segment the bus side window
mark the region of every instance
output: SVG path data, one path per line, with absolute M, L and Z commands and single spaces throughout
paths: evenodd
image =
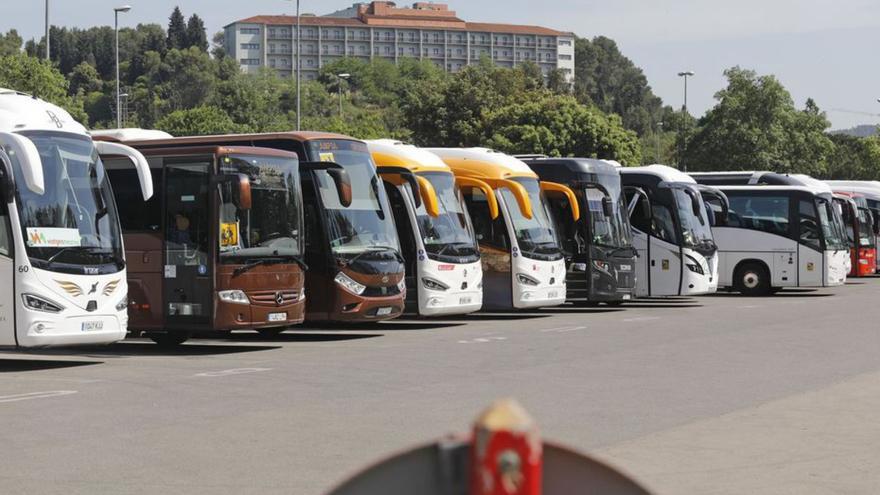
M 481 190 L 474 188 L 466 188 L 462 191 L 468 211 L 471 218 L 478 243 L 482 245 L 486 245 L 503 250 L 510 250 L 510 244 L 505 223 L 504 222 L 503 215 L 499 215 L 494 221 L 491 217 L 486 197 Z
M 10 219 L 8 209 L 7 199 L 0 194 L 0 255 L 7 257 L 11 257 L 12 253 L 12 243 Z
M 677 242 L 675 225 L 672 214 L 669 208 L 665 206 L 657 204 L 652 204 L 653 215 L 651 229 L 652 235 L 662 240 L 673 243 Z
M 396 185 L 385 183 L 385 187 L 388 197 L 395 223 L 399 233 L 398 237 L 402 250 L 402 254 L 406 262 L 406 269 L 407 273 L 415 273 L 416 269 L 415 257 L 416 247 L 415 234 L 411 221 L 407 207 L 402 194 Z
M 546 197 L 551 214 L 554 227 L 565 254 L 570 256 L 580 252 L 577 241 L 581 237 L 578 231 L 579 223 L 572 221 L 572 215 L 570 206 L 567 198 L 561 198 L 554 195 Z M 590 214 L 594 214 L 591 210 Z
M 651 232 L 651 223 L 647 220 L 642 201 L 637 201 L 631 216 L 630 221 L 632 227 L 646 234 Z M 634 193 L 629 190 L 625 190 L 626 203 L 629 204 L 633 199 Z
M 821 250 L 820 231 L 819 221 L 814 204 L 810 201 L 800 200 L 799 205 L 799 238 L 801 242 L 817 250 Z

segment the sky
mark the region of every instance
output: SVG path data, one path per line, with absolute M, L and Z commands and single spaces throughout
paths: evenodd
M 848 128 L 860 124 L 880 124 L 880 66 L 876 55 L 880 41 L 880 3 L 876 0 L 450 0 L 446 2 L 463 20 L 539 25 L 573 32 L 582 37 L 607 36 L 617 41 L 622 52 L 644 71 L 655 93 L 670 105 L 681 107 L 684 87 L 677 73 L 687 69 L 697 73 L 688 86 L 688 107 L 692 114 L 700 115 L 715 104 L 714 94 L 725 86 L 724 70 L 737 65 L 765 74 L 775 74 L 789 90 L 799 108 L 810 96 L 826 111 L 834 129 Z M 223 26 L 238 19 L 259 14 L 294 14 L 293 0 L 127 0 L 133 9 L 119 18 L 122 26 L 153 22 L 165 25 L 174 5 L 179 5 L 186 16 L 196 13 L 205 20 L 209 38 Z M 123 4 L 125 0 L 50 0 L 51 24 L 81 27 L 113 23 L 113 7 Z M 3 14 L 0 18 L 0 33 L 15 27 L 25 39 L 43 36 L 43 0 L 1 0 Z M 354 0 L 301 0 L 302 11 L 323 14 L 349 6 Z M 401 7 L 411 2 L 397 1 Z

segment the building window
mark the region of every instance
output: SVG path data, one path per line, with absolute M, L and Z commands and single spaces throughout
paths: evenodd
M 558 42 L 559 46 L 571 46 L 571 40 L 565 39 L 560 39 Z
M 245 59 L 240 59 L 240 61 L 241 65 L 253 66 L 260 65 L 260 61 L 261 60 L 257 59 L 243 58 Z
M 239 32 L 242 34 L 254 34 L 259 35 L 260 33 L 260 28 L 240 28 Z
M 572 58 L 572 56 L 567 54 L 560 54 L 559 57 L 560 60 L 571 60 Z
M 269 66 L 273 68 L 276 66 L 276 60 L 274 59 L 269 59 Z
M 259 49 L 260 47 L 261 46 L 257 43 L 244 43 L 240 44 L 241 49 L 246 50 Z

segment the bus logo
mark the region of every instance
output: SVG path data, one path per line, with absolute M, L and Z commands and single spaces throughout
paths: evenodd
M 96 293 L 99 282 L 94 282 L 96 283 L 92 284 L 91 288 L 88 293 L 88 295 L 90 295 Z
M 49 110 L 46 110 L 46 112 L 55 125 L 60 129 L 63 128 L 63 124 L 59 118 L 55 114 L 55 113 Z
M 282 305 L 284 301 L 284 297 L 282 292 L 278 291 L 275 295 L 275 301 L 278 306 Z

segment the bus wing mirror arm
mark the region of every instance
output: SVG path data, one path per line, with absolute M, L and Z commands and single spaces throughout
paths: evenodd
M 5 202 L 10 202 L 14 196 L 15 192 L 15 185 L 13 173 L 11 165 L 11 161 L 7 154 L 0 147 L 0 194 Z
M 116 155 L 128 158 L 134 166 L 137 172 L 144 201 L 149 200 L 153 195 L 154 191 L 154 187 L 149 165 L 144 155 L 134 148 L 118 143 L 103 141 L 94 141 L 95 148 L 100 155 Z
M 343 166 L 334 162 L 329 162 L 322 161 L 318 162 L 301 162 L 300 167 L 311 170 L 322 170 L 326 171 L 333 181 L 342 206 L 347 208 L 352 204 L 353 196 L 351 181 L 349 174 Z
M 491 218 L 494 219 L 498 218 L 500 213 L 498 204 L 494 189 L 487 183 L 478 179 L 467 177 L 459 177 L 457 176 L 455 180 L 459 187 L 474 187 L 480 189 L 486 198 Z
M 15 155 L 19 155 L 19 161 L 25 183 L 29 190 L 40 195 L 44 194 L 45 190 L 45 186 L 42 162 L 38 151 L 34 143 L 27 137 L 17 134 L 6 132 L 0 132 L 0 145 L 3 145 L 10 156 Z
M 562 184 L 542 181 L 540 183 L 541 189 L 547 192 L 560 193 L 566 196 L 570 205 L 572 217 L 574 221 L 578 221 L 580 218 L 580 209 L 577 197 L 572 189 Z
M 504 179 L 496 179 L 496 182 L 499 187 L 507 187 L 514 196 L 518 204 L 520 210 L 524 217 L 528 219 L 533 218 L 533 205 L 532 205 L 527 191 L 523 185 L 515 181 Z
M 399 183 L 392 178 L 398 177 L 409 184 L 413 194 L 413 198 L 416 208 L 422 207 L 423 196 L 426 195 L 422 189 L 423 183 L 419 178 L 408 169 L 403 167 L 387 166 L 377 166 L 377 172 L 383 179 L 396 185 Z M 436 217 L 438 214 L 433 214 L 429 211 L 430 215 Z

